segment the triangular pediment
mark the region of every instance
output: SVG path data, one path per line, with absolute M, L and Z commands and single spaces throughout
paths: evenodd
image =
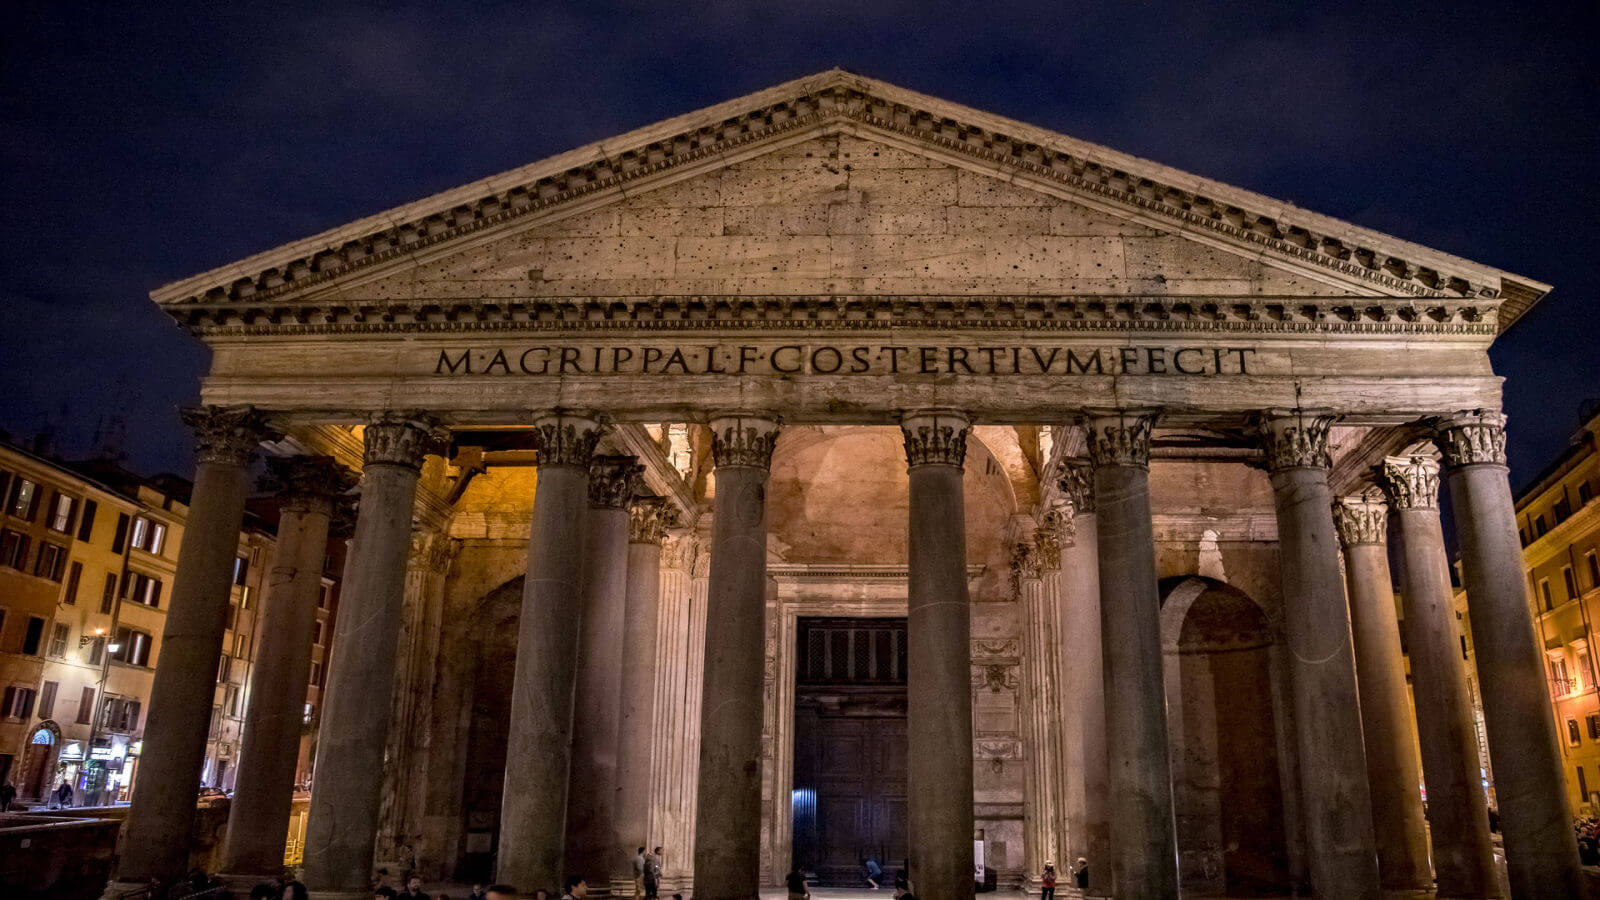
M 670 120 L 425 199 L 161 288 L 151 296 L 191 326 L 255 310 L 276 318 L 302 302 L 336 293 L 350 302 L 491 299 L 497 293 L 639 295 L 732 294 L 895 295 L 952 292 L 992 295 L 1338 295 L 1414 302 L 1435 316 L 1507 324 L 1546 292 L 1548 286 L 1117 152 L 834 69 Z

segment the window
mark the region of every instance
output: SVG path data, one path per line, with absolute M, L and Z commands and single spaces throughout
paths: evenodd
M 1581 742 L 1580 732 L 1578 723 L 1575 718 L 1568 717 L 1566 720 L 1567 737 L 1569 745 L 1574 747 L 1578 746 Z
M 220 658 L 217 682 L 225 684 L 230 682 L 232 657 L 225 655 Z
M 1552 512 L 1554 521 L 1558 524 L 1571 516 L 1571 506 L 1569 501 L 1564 497 L 1555 503 Z
M 1594 550 L 1587 552 L 1585 558 L 1589 576 L 1589 583 L 1590 589 L 1600 588 L 1600 558 Z
M 314 704 L 308 702 L 303 705 L 303 714 L 302 718 L 303 724 L 309 725 L 312 721 L 314 713 Z
M 91 723 L 95 696 L 95 690 L 91 687 L 83 687 L 75 723 L 86 725 Z
M 106 638 L 103 636 L 95 636 L 91 641 L 89 659 L 90 663 L 97 666 L 101 665 L 106 646 Z
M 117 586 L 117 576 L 113 573 L 107 573 L 105 580 L 99 613 L 108 615 L 112 612 Z
M 102 727 L 109 731 L 121 733 L 132 733 L 138 729 L 140 709 L 140 701 L 129 698 L 107 696 L 102 709 Z
M 1572 568 L 1569 565 L 1562 568 L 1562 574 L 1567 594 L 1568 599 L 1577 598 L 1580 594 Z
M 130 537 L 131 546 L 152 554 L 159 554 L 164 544 L 166 526 L 162 523 L 143 517 L 133 519 Z
M 127 514 L 119 513 L 112 544 L 112 552 L 119 554 L 123 552 L 131 520 Z
M 30 688 L 18 686 L 7 686 L 0 701 L 0 714 L 6 718 L 27 720 L 32 714 L 35 696 L 35 692 Z
M 240 608 L 249 610 L 252 597 L 251 587 L 247 585 L 240 587 Z
M 1542 579 L 1539 583 L 1539 589 L 1545 611 L 1551 611 L 1554 605 L 1553 596 L 1551 588 L 1548 579 Z
M 83 567 L 81 562 L 75 561 L 70 564 L 67 582 L 62 599 L 63 605 L 75 605 L 80 585 Z
M 1525 548 L 1529 542 L 1526 529 L 1519 528 L 1519 539 L 1521 546 Z
M 1573 692 L 1573 683 L 1569 676 L 1566 661 L 1562 656 L 1550 657 L 1549 663 L 1552 681 L 1552 688 L 1555 697 L 1560 697 Z
M 111 651 L 111 657 L 121 662 L 136 666 L 148 666 L 151 646 L 151 636 L 146 632 L 125 627 L 119 627 Z
M 1600 714 L 1591 713 L 1586 716 L 1586 722 L 1589 735 L 1592 740 L 1600 740 Z
M 78 527 L 77 540 L 84 542 L 89 542 L 92 536 L 94 521 L 97 510 L 97 502 L 91 499 L 85 499 L 83 507 L 82 516 Z
M 323 584 L 320 589 L 317 602 L 318 609 L 326 609 L 330 608 L 332 588 L 332 584 Z
M 249 658 L 249 636 L 244 634 L 236 634 L 234 642 L 234 656 L 245 661 Z
M 322 667 L 319 662 L 313 661 L 310 667 L 310 673 L 309 684 L 320 687 L 322 683 Z
M 1586 645 L 1576 649 L 1576 680 L 1581 688 L 1581 683 L 1592 678 L 1593 672 L 1590 662 L 1590 656 Z
M 233 585 L 244 585 L 247 579 L 250 562 L 248 556 L 241 555 L 236 557 L 233 572 Z
M 1592 499 L 1592 490 L 1589 483 L 1586 481 L 1579 484 L 1577 491 L 1580 506 L 1585 505 Z
M 21 570 L 25 569 L 30 541 L 29 536 L 15 531 L 0 529 L 0 566 L 8 566 L 15 569 Z
M 158 579 L 143 573 L 129 571 L 122 582 L 122 599 L 155 608 L 159 608 L 162 586 Z
M 67 647 L 70 634 L 69 625 L 61 623 L 57 623 L 52 626 L 52 632 L 49 650 L 49 655 L 58 658 L 64 658 L 67 653 Z
M 38 505 L 39 495 L 38 486 L 32 481 L 18 476 L 14 481 L 11 487 L 6 509 L 11 515 L 31 520 L 35 513 Z
M 1535 518 L 1534 523 L 1534 529 L 1536 538 L 1541 537 L 1546 533 L 1548 529 L 1544 516 L 1540 515 Z
M 47 681 L 43 683 L 38 702 L 38 714 L 41 719 L 48 719 L 53 717 L 54 705 L 59 687 L 58 682 Z
M 226 630 L 232 630 L 236 627 L 238 615 L 238 605 L 230 603 L 226 621 Z
M 63 578 L 68 553 L 67 548 L 44 540 L 40 546 L 39 553 L 34 568 L 34 574 L 59 583 Z
M 319 620 L 314 624 L 313 645 L 322 645 L 324 635 L 325 621 Z
M 224 698 L 222 706 L 225 715 L 229 717 L 237 717 L 239 712 L 238 706 L 239 690 L 237 686 L 229 685 L 224 688 Z
M 43 636 L 46 620 L 36 616 L 29 616 L 22 646 L 22 653 L 26 655 L 38 655 L 40 646 L 43 640 Z
M 75 523 L 75 517 L 77 502 L 76 498 L 57 492 L 53 494 L 47 518 L 47 526 L 50 530 L 63 534 L 70 534 Z

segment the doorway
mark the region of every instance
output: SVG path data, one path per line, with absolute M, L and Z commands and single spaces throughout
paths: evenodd
M 905 867 L 908 854 L 906 696 L 906 620 L 902 618 L 800 618 L 797 623 L 792 852 L 793 862 L 822 886 L 865 887 L 865 860 L 874 858 L 884 870 L 884 885 L 892 885 L 894 874 Z

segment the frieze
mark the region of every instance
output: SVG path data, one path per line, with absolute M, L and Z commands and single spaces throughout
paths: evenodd
M 1000 761 L 1019 760 L 1023 759 L 1023 742 L 1019 739 L 983 739 L 975 741 L 975 757 L 983 760 Z
M 971 642 L 970 654 L 973 660 L 992 658 L 1003 660 L 1014 660 L 1020 657 L 1019 641 L 1015 639 L 976 639 Z
M 1453 468 L 1483 464 L 1504 466 L 1507 462 L 1506 453 L 1505 416 L 1496 412 L 1484 410 L 1474 410 L 1458 413 L 1434 422 L 1435 443 L 1440 449 L 1446 468 Z
M 1436 509 L 1440 482 L 1440 465 L 1428 456 L 1410 456 L 1406 457 L 1386 457 L 1377 468 L 1379 481 L 1391 506 L 1398 510 L 1425 509 Z
M 1498 298 L 1498 288 L 1422 265 L 1382 249 L 1362 245 L 1367 235 L 1355 229 L 1339 234 L 1325 232 L 1318 217 L 1298 217 L 1292 209 L 1251 210 L 1092 160 L 1092 148 L 1065 150 L 1037 144 L 953 119 L 946 111 L 916 108 L 881 95 L 885 86 L 837 75 L 838 82 L 817 86 L 800 95 L 577 166 L 535 177 L 530 170 L 524 183 L 485 192 L 480 198 L 427 214 L 277 262 L 260 272 L 189 295 L 161 299 L 181 318 L 185 306 L 235 300 L 261 300 L 298 291 L 453 240 L 603 193 L 619 193 L 624 186 L 678 168 L 707 165 L 760 142 L 837 122 L 855 122 L 979 162 L 1009 180 L 1024 175 L 1078 193 L 1115 202 L 1183 228 L 1208 231 L 1237 243 L 1419 297 L 1456 296 Z

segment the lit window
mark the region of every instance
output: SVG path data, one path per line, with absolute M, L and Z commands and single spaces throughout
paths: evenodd
M 57 623 L 53 625 L 49 651 L 49 655 L 59 658 L 65 658 L 70 632 L 69 625 Z
M 1575 747 L 1581 743 L 1580 729 L 1576 718 L 1566 718 L 1567 737 L 1569 745 Z
M 40 550 L 34 568 L 34 574 L 52 581 L 60 582 L 63 577 L 68 553 L 67 548 L 46 541 L 41 543 Z
M 76 499 L 67 495 L 56 493 L 52 500 L 48 522 L 48 526 L 51 530 L 65 534 L 71 531 L 73 524 L 76 505 Z
M 129 571 L 122 582 L 122 599 L 155 608 L 159 608 L 162 589 L 160 580 L 146 574 Z
M 303 705 L 303 723 L 309 725 L 312 720 L 314 712 L 314 705 L 308 702 Z
M 33 481 L 23 478 L 19 478 L 13 483 L 6 510 L 12 515 L 27 519 L 31 519 L 36 509 L 38 497 L 38 487 Z

